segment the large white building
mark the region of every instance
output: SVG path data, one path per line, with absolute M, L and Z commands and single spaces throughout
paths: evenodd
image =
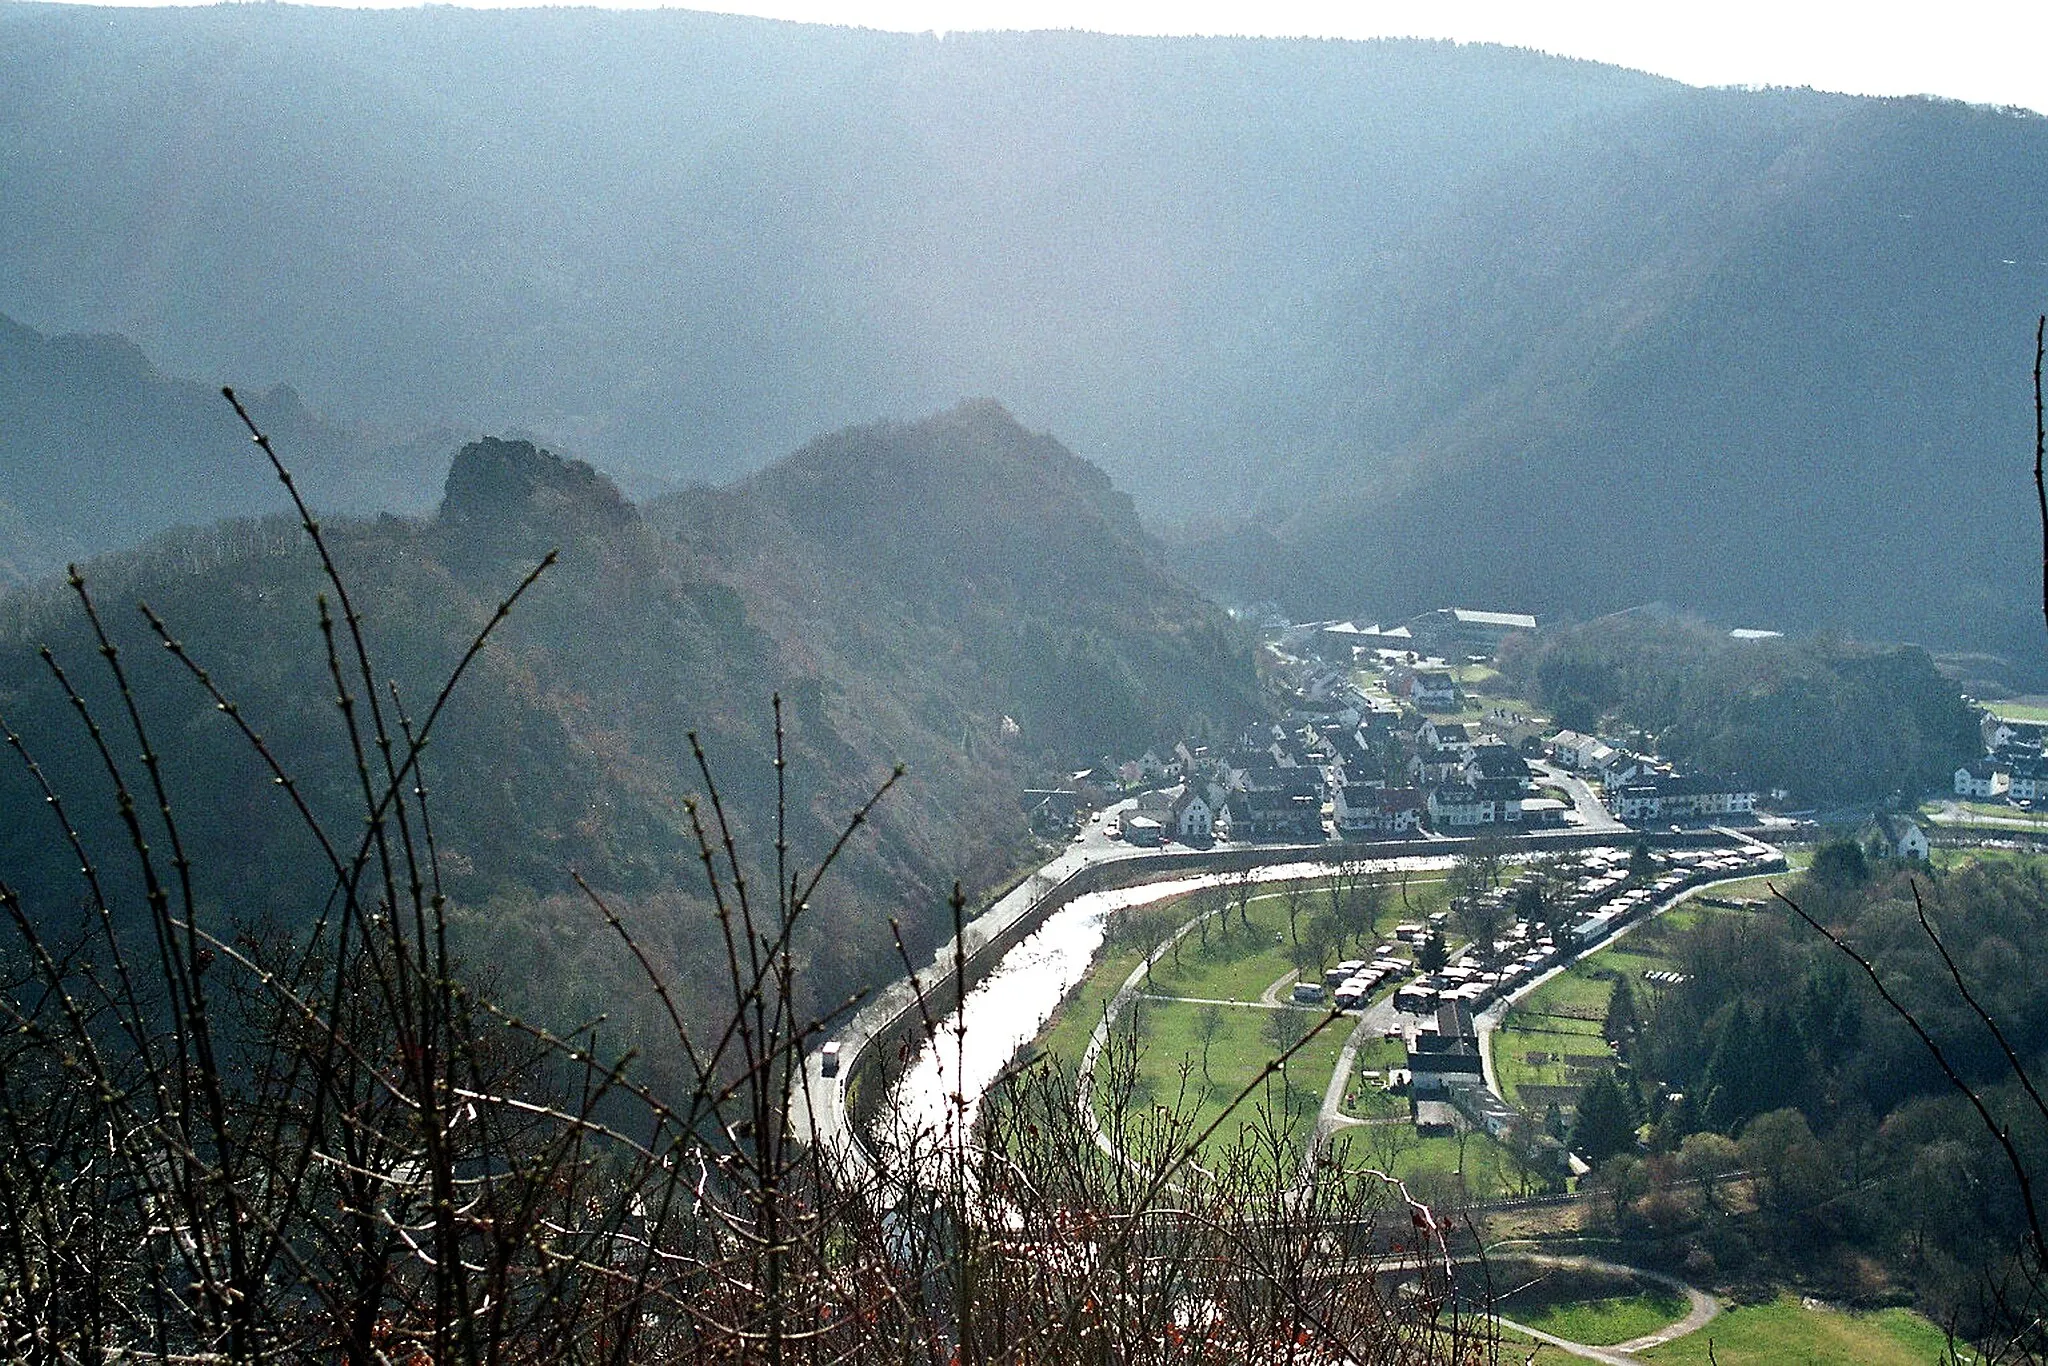
M 1614 815 L 1625 822 L 1723 817 L 1753 814 L 1757 791 L 1738 780 L 1711 775 L 1657 775 L 1608 791 L 1608 804 Z
M 1440 608 L 1412 619 L 1407 625 L 1416 638 L 1447 659 L 1471 655 L 1493 656 L 1508 636 L 1518 633 L 1534 634 L 1538 629 L 1537 619 L 1529 614 L 1485 611 L 1462 608 Z

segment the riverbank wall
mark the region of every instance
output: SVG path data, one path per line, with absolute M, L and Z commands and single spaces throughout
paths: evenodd
M 1485 843 L 1515 853 L 1539 853 L 1629 845 L 1641 838 L 1655 848 L 1721 847 L 1750 842 L 1748 836 L 1716 828 L 1653 833 L 1629 830 L 1532 832 L 1524 834 L 1289 845 L 1245 845 L 1149 852 L 1129 851 L 1052 873 L 1076 854 L 1063 854 L 1039 872 L 1028 876 L 962 929 L 959 946 L 949 937 L 926 967 L 877 994 L 842 1034 L 842 1075 L 852 1136 L 860 1143 L 872 1130 L 895 1082 L 924 1043 L 927 1030 L 948 1017 L 964 997 L 1000 963 L 1005 954 L 1076 897 L 1191 874 L 1236 872 L 1287 863 L 1313 862 L 1331 864 L 1399 858 L 1457 856 Z

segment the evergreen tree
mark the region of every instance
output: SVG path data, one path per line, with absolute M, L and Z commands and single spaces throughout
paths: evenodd
M 1806 1076 L 1805 1053 L 1789 1015 L 1778 1009 L 1759 1017 L 1745 1001 L 1738 1001 L 1723 1021 L 1697 1089 L 1701 1099 L 1699 1113 L 1706 1126 L 1730 1134 L 1755 1115 L 1801 1100 Z
M 1569 1145 L 1589 1163 L 1597 1166 L 1611 1157 L 1635 1149 L 1637 1117 L 1624 1090 L 1612 1075 L 1603 1072 L 1586 1085 L 1580 1096 Z
M 1850 1052 L 1861 1039 L 1863 1021 L 1859 1004 L 1853 993 L 1853 984 L 1844 966 L 1836 960 L 1823 960 L 1810 967 L 1804 979 L 1797 1008 L 1799 1033 L 1810 1055 L 1824 1068 Z
M 1816 882 L 1837 889 L 1860 885 L 1869 879 L 1871 869 L 1863 849 L 1852 840 L 1837 840 L 1824 845 L 1816 852 L 1807 875 Z
M 1628 869 L 1628 879 L 1631 884 L 1640 885 L 1654 880 L 1657 874 L 1657 863 L 1645 839 L 1639 838 L 1631 851 Z
M 1740 1059 L 1748 1048 L 1749 1022 L 1746 1005 L 1739 1001 L 1721 1024 L 1707 1062 L 1697 1082 L 1698 1112 L 1704 1124 L 1715 1131 L 1725 1132 L 1734 1128 L 1745 1115 L 1741 1096 L 1742 1080 L 1737 1074 Z
M 1752 1076 L 1753 1115 L 1783 1108 L 1803 1108 L 1811 1101 L 1813 1064 L 1794 1012 L 1783 1005 L 1771 1004 L 1760 1013 L 1756 1026 Z
M 1416 962 L 1423 972 L 1432 973 L 1442 969 L 1448 960 L 1448 950 L 1441 931 L 1431 930 L 1418 947 Z
M 1626 1056 L 1640 1029 L 1640 1023 L 1633 991 L 1626 977 L 1617 976 L 1613 984 L 1603 1029 L 1603 1036 Z

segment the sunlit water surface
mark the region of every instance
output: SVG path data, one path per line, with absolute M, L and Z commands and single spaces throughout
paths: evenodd
M 960 1011 L 950 1013 L 901 1079 L 892 1097 L 892 1110 L 901 1135 L 948 1135 L 959 1092 L 958 1112 L 971 1133 L 983 1093 L 1026 1043 L 1035 1037 L 1070 991 L 1083 980 L 1104 939 L 1106 916 L 1226 882 L 1230 876 L 1213 872 L 1083 895 L 1053 913 L 1044 924 L 1007 953 L 995 970 L 969 993 Z M 1447 868 L 1454 861 L 1447 856 L 1415 856 L 1360 865 L 1374 871 L 1425 871 Z M 1303 862 L 1257 868 L 1252 876 L 1261 883 L 1299 878 L 1330 871 L 1327 864 Z M 964 1012 L 964 1038 L 957 1030 Z

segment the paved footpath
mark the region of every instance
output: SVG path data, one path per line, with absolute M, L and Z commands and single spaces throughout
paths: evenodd
M 1609 1346 L 1578 1343 L 1531 1327 L 1502 1316 L 1495 1315 L 1503 1326 L 1575 1356 L 1616 1366 L 1639 1366 L 1639 1353 L 1698 1331 L 1720 1313 L 1720 1304 L 1713 1295 L 1663 1273 L 1589 1257 L 1531 1254 L 1528 1259 L 1539 1265 L 1624 1274 L 1676 1290 L 1688 1297 L 1689 1307 L 1686 1317 L 1656 1332 Z

